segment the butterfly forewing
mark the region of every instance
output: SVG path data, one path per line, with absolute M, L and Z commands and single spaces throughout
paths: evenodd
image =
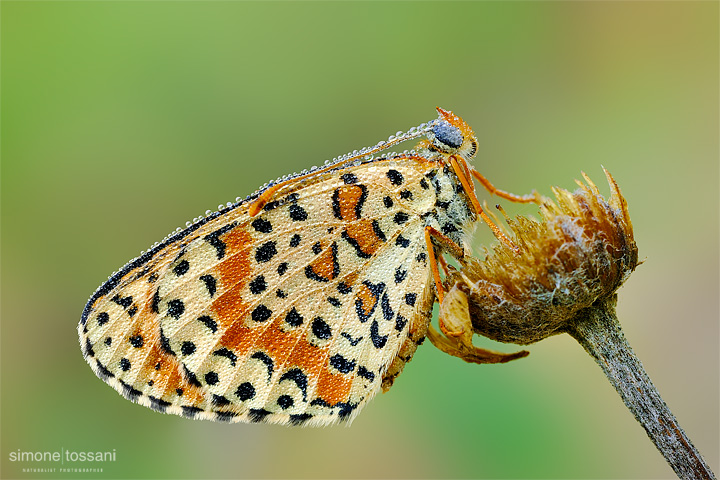
M 438 209 L 438 198 L 458 196 L 456 183 L 434 163 L 421 156 L 392 156 L 331 170 L 285 187 L 255 217 L 248 214 L 251 198 L 199 222 L 127 265 L 96 292 L 89 302 L 79 328 L 85 356 L 97 374 L 126 397 L 157 410 L 199 418 L 230 421 L 266 421 L 278 423 L 321 425 L 351 419 L 382 386 L 387 389 L 425 336 L 434 296 L 423 228 L 431 221 L 444 229 L 449 222 Z M 465 214 L 453 219 L 462 231 L 471 214 Z M 467 201 L 462 198 L 459 205 L 466 210 Z M 441 210 L 449 208 L 443 200 Z

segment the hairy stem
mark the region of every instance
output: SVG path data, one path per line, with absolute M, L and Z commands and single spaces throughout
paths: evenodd
M 676 419 L 663 400 L 627 341 L 616 317 L 613 298 L 583 310 L 567 330 L 597 362 L 630 410 L 680 479 L 716 479 L 710 468 L 679 425 Z

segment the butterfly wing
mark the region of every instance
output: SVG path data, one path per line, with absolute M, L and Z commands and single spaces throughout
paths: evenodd
M 227 421 L 267 421 L 272 423 L 322 425 L 351 419 L 382 386 L 387 389 L 424 338 L 434 297 L 424 238 L 425 215 L 434 209 L 435 198 L 424 174 L 434 166 L 421 157 L 396 157 L 332 170 L 303 181 L 291 182 L 253 218 L 247 212 L 253 197 L 214 214 L 172 236 L 125 266 L 98 289 L 86 306 L 78 331 L 84 355 L 96 374 L 130 400 L 163 412 L 198 418 Z

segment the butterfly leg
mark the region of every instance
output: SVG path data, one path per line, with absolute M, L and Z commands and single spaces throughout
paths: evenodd
M 465 162 L 460 163 L 454 155 L 449 156 L 451 166 L 458 177 L 464 190 L 468 196 L 476 214 L 482 218 L 492 231 L 496 238 L 517 253 L 520 252 L 519 248 L 513 243 L 482 209 L 475 193 L 474 185 L 470 177 L 470 172 Z
M 438 301 L 442 302 L 444 296 L 445 290 L 441 279 L 438 265 L 443 265 L 440 260 L 435 251 L 435 243 L 439 244 L 445 250 L 460 261 L 464 256 L 464 250 L 452 240 L 431 226 L 425 226 L 425 240 L 430 264 L 435 284 Z
M 445 295 L 440 305 L 440 333 L 431 324 L 428 329 L 427 337 L 437 348 L 446 353 L 460 358 L 469 363 L 503 363 L 526 356 L 530 353 L 525 350 L 509 354 L 476 347 L 472 343 L 473 330 L 469 310 L 467 295 L 455 285 Z
M 434 245 L 436 243 L 457 259 L 462 260 L 464 256 L 464 251 L 452 240 L 431 226 L 426 226 L 425 231 L 428 252 L 435 285 L 438 302 L 442 305 L 444 301 L 446 290 L 440 277 L 440 266 L 447 277 L 449 273 L 448 265 L 442 255 L 436 255 Z M 462 335 L 464 329 L 447 325 L 441 316 L 439 320 L 439 326 L 442 333 L 449 337 L 458 337 Z
M 541 204 L 541 196 L 537 191 L 533 191 L 533 193 L 524 195 L 518 195 L 501 190 L 497 188 L 485 177 L 476 170 L 471 167 L 471 173 L 483 186 L 491 195 L 493 194 L 498 196 L 501 198 L 517 203 L 534 203 Z

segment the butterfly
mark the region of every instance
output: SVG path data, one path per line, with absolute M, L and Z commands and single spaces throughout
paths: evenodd
M 475 191 L 473 176 L 491 192 L 514 201 L 533 201 L 531 196 L 516 196 L 497 189 L 467 163 L 477 154 L 477 138 L 469 126 L 452 112 L 438 108 L 438 118 L 361 150 L 337 158 L 321 166 L 270 183 L 243 200 L 220 209 L 175 232 L 125 265 L 96 290 L 85 306 L 78 329 L 82 352 L 95 374 L 129 400 L 161 412 L 201 419 L 231 422 L 257 422 L 317 426 L 350 421 L 380 390 L 387 391 L 427 336 L 444 351 L 478 363 L 493 361 L 488 356 L 471 359 L 472 353 L 487 352 L 469 345 L 461 322 L 440 323 L 440 333 L 430 323 L 434 301 L 442 299 L 441 269 L 447 269 L 443 254 L 461 260 L 468 252 L 473 229 L 483 218 L 502 241 L 510 242 L 481 209 Z M 386 153 L 393 145 L 420 137 L 415 149 L 401 153 Z M 494 361 L 508 361 L 501 353 Z

